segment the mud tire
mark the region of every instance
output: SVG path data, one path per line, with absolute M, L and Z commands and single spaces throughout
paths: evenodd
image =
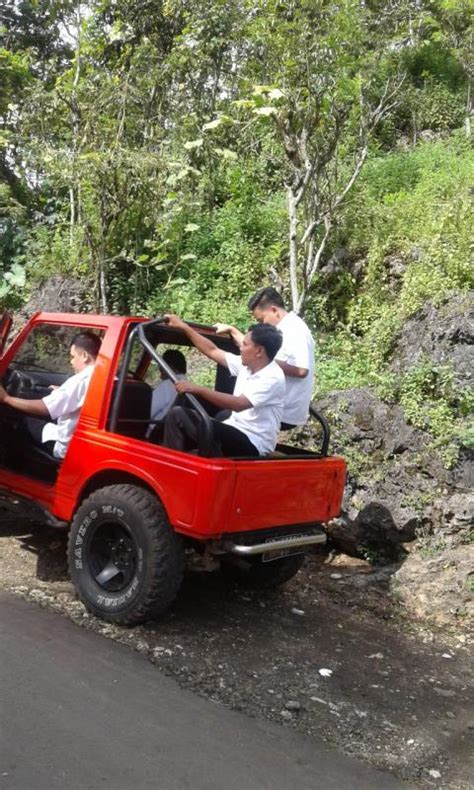
M 79 597 L 90 612 L 107 621 L 123 625 L 133 625 L 156 618 L 168 607 L 175 597 L 182 582 L 184 563 L 184 551 L 181 538 L 173 531 L 162 503 L 150 492 L 137 486 L 123 484 L 105 487 L 94 492 L 79 507 L 72 523 L 68 544 L 68 559 L 70 575 Z

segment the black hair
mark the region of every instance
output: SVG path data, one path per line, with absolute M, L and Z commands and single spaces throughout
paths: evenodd
M 84 351 L 95 360 L 99 352 L 101 344 L 101 338 L 96 334 L 91 331 L 84 331 L 75 335 L 71 344 Z
M 270 306 L 275 306 L 284 309 L 284 302 L 280 293 L 274 287 L 267 287 L 259 290 L 249 299 L 248 304 L 249 311 L 253 311 L 257 308 L 264 309 Z
M 281 331 L 271 324 L 260 323 L 249 327 L 248 331 L 250 334 L 252 342 L 263 347 L 269 359 L 272 361 L 281 347 L 283 338 Z
M 163 354 L 163 359 L 176 373 L 181 374 L 185 374 L 187 370 L 187 366 L 186 359 L 182 352 L 178 350 L 172 349 L 167 349 Z

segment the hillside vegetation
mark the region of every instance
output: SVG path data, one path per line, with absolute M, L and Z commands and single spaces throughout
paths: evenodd
M 303 312 L 319 338 L 317 392 L 372 385 L 383 398 L 400 403 L 414 426 L 430 431 L 447 464 L 454 464 L 460 444 L 470 440 L 466 420 L 472 395 L 457 386 L 449 365 L 436 366 L 427 358 L 399 375 L 391 365 L 391 356 L 403 323 L 427 302 L 438 304 L 473 287 L 471 216 L 474 157 L 471 142 L 472 86 L 472 4 L 463 0 L 397 0 L 393 3 L 314 0 L 294 2 L 151 0 L 144 5 L 128 0 L 57 4 L 7 1 L 2 22 L 4 48 L 0 50 L 0 202 L 1 304 L 18 309 L 45 278 L 57 275 L 82 281 L 84 306 L 95 310 L 156 314 L 169 310 L 203 321 L 249 322 L 245 301 L 255 288 L 270 282 L 284 291 L 289 305 Z

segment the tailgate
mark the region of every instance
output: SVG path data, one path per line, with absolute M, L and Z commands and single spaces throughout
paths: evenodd
M 233 532 L 261 529 L 268 527 L 317 522 L 325 522 L 339 515 L 341 506 L 346 476 L 346 465 L 342 458 L 335 456 L 318 459 L 271 460 L 253 463 L 237 469 L 232 514 L 226 525 L 226 531 Z

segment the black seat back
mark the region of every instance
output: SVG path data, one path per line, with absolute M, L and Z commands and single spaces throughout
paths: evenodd
M 152 395 L 152 388 L 145 382 L 131 379 L 127 379 L 124 384 L 118 416 L 117 432 L 124 435 L 144 440 L 149 423 L 151 411 Z M 118 382 L 115 382 L 112 397 L 110 413 L 117 394 L 117 386 Z M 110 429 L 110 415 L 106 428 Z

